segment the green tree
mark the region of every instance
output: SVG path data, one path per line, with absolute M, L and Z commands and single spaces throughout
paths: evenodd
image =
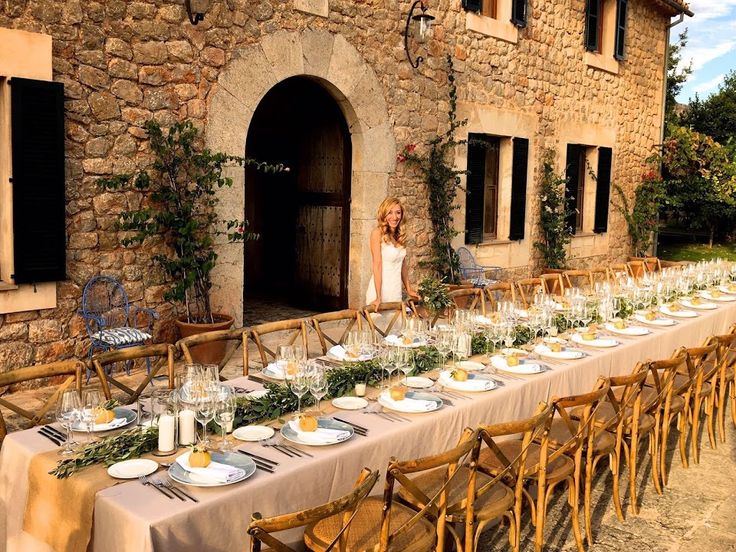
M 689 228 L 707 230 L 709 234 L 709 244 L 712 245 L 717 233 L 723 234 L 732 231 L 736 217 L 736 160 L 731 149 L 724 147 L 709 136 L 683 126 L 672 126 L 662 148 L 660 156 L 654 159 L 662 164 L 664 181 L 666 192 L 664 208 L 670 220 L 675 220 Z
M 691 127 L 698 132 L 709 135 L 718 142 L 723 145 L 736 142 L 736 71 L 732 70 L 726 75 L 717 92 L 702 100 L 696 95 L 695 99 L 691 102 L 687 112 L 683 118 L 682 123 Z
M 678 104 L 677 97 L 681 91 L 684 84 L 687 80 L 692 72 L 692 62 L 681 69 L 679 67 L 682 60 L 682 51 L 687 43 L 687 29 L 678 35 L 678 41 L 669 45 L 667 67 L 668 66 L 665 111 L 665 117 L 666 127 L 677 122 L 678 116 L 675 109 Z

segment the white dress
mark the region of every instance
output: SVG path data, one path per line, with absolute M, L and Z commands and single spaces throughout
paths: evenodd
M 382 270 L 382 288 L 381 299 L 383 303 L 392 302 L 398 302 L 402 300 L 402 282 L 401 273 L 403 262 L 407 252 L 405 247 L 398 247 L 392 243 L 381 241 L 381 248 Z M 366 294 L 366 305 L 369 305 L 376 300 L 376 292 L 375 288 L 374 277 L 371 277 Z

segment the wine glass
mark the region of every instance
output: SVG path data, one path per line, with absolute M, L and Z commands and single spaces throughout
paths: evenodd
M 310 394 L 314 397 L 316 404 L 319 416 L 321 416 L 321 407 L 320 402 L 327 393 L 328 390 L 327 385 L 327 380 L 324 367 L 317 364 L 315 364 L 310 378 L 309 387 Z
M 379 367 L 381 371 L 381 379 L 380 390 L 383 390 L 385 386 L 385 373 L 390 365 L 391 363 L 391 351 L 389 347 L 385 346 L 376 345 L 377 350 L 376 359 Z
M 204 447 L 209 447 L 209 440 L 207 436 L 206 424 L 214 419 L 215 411 L 215 399 L 213 391 L 210 386 L 206 386 L 194 397 L 194 410 L 195 418 L 202 426 L 202 438 L 200 442 Z
M 67 436 L 64 447 L 60 452 L 64 455 L 69 455 L 74 453 L 74 447 L 78 445 L 73 439 L 72 426 L 80 420 L 81 403 L 79 395 L 76 390 L 65 390 L 57 404 L 56 413 L 56 420 L 67 430 Z
M 231 393 L 220 393 L 214 409 L 214 420 L 220 427 L 222 439 L 221 449 L 224 453 L 232 451 L 232 445 L 229 438 L 227 437 L 227 433 L 232 430 L 232 425 L 235 414 L 235 402 Z
M 102 403 L 102 396 L 99 390 L 93 389 L 88 389 L 83 392 L 82 407 L 80 415 L 82 423 L 86 426 L 88 437 L 88 441 L 92 441 L 92 432 L 99 407 Z
M 290 389 L 296 396 L 298 400 L 298 406 L 296 414 L 297 419 L 301 412 L 301 405 L 302 397 L 308 392 L 310 384 L 310 378 L 308 372 L 306 371 L 303 363 L 301 363 L 293 379 L 290 383 Z
M 406 350 L 398 350 L 396 357 L 396 364 L 399 370 L 404 374 L 405 378 L 404 383 L 408 386 L 408 375 L 411 371 L 413 367 L 411 361 L 411 353 Z

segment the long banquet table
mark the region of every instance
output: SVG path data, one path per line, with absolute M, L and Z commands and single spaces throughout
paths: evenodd
M 721 303 L 714 311 L 702 311 L 696 319 L 679 319 L 676 327 L 652 329 L 652 333 L 643 337 L 620 339 L 622 345 L 598 351 L 587 348 L 588 357 L 563 364 L 549 364 L 551 370 L 519 380 L 504 378 L 502 387 L 486 393 L 467 394 L 468 400 L 453 400 L 453 404 L 433 413 L 401 415 L 412 419 L 410 423 L 392 423 L 378 416 L 346 411 L 341 411 L 338 417 L 369 428 L 368 437 L 357 436 L 339 445 L 324 447 L 306 447 L 313 458 L 290 458 L 253 443 L 242 444 L 241 448 L 278 461 L 279 465 L 274 474 L 258 471 L 244 482 L 221 488 L 187 488 L 201 502 L 195 503 L 168 499 L 149 487 L 144 487 L 136 481 L 124 482 L 98 492 L 95 500 L 92 549 L 99 552 L 171 550 L 227 552 L 247 549 L 246 529 L 252 513 L 259 510 L 266 516 L 298 510 L 334 499 L 350 489 L 360 469 L 365 466 L 384 470 L 390 457 L 411 458 L 439 452 L 455 443 L 463 427 L 521 418 L 530 415 L 537 402 L 554 396 L 582 392 L 590 389 L 598 376 L 629 373 L 638 360 L 668 357 L 677 346 L 699 346 L 708 335 L 724 333 L 736 319 L 735 303 Z M 52 443 L 32 429 L 7 435 L 0 452 L 0 549 L 15 552 L 49 551 L 49 547 L 22 530 L 28 487 L 27 473 L 32 456 L 55 448 Z M 251 390 L 260 386 L 244 377 L 230 381 Z M 72 477 L 84 477 L 84 471 Z

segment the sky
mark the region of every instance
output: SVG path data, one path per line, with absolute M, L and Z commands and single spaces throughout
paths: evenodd
M 693 71 L 685 84 L 678 98 L 679 103 L 686 103 L 697 94 L 702 99 L 717 91 L 718 86 L 729 71 L 736 70 L 736 0 L 689 0 L 690 9 L 696 14 L 692 18 L 685 16 L 685 20 L 671 30 L 671 42 L 676 41 L 679 34 L 686 28 L 688 29 L 688 42 L 682 53 L 682 62 L 686 65 L 692 61 Z

